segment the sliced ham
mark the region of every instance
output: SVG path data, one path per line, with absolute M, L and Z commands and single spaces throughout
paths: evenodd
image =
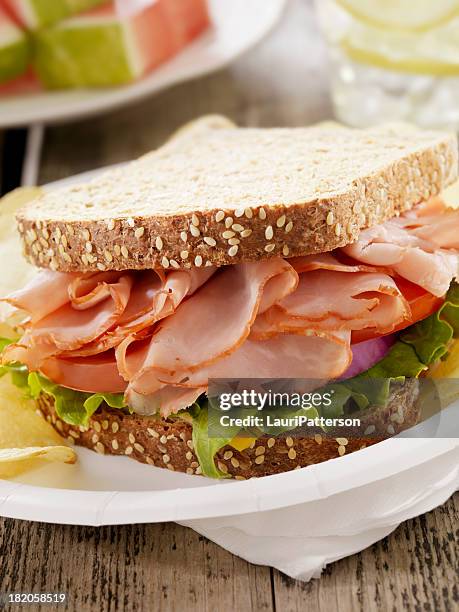
M 35 323 L 63 306 L 69 302 L 69 295 L 68 288 L 70 283 L 76 278 L 74 274 L 69 274 L 56 272 L 49 270 L 45 270 L 39 272 L 24 288 L 11 294 L 7 297 L 0 300 L 7 302 L 13 306 L 24 311 L 30 316 L 33 323 Z
M 297 282 L 296 271 L 283 259 L 272 259 L 265 262 L 241 264 L 224 268 L 190 298 L 183 303 L 172 316 L 164 320 L 155 334 L 149 347 L 143 366 L 133 378 L 143 377 L 150 372 L 152 380 L 161 371 L 170 374 L 185 370 L 194 371 L 214 362 L 235 351 L 247 338 L 262 301 L 264 289 L 268 286 L 269 299 L 265 305 L 273 303 L 274 288 L 282 296 L 295 287 Z M 120 362 L 120 371 L 130 371 L 130 367 Z
M 454 278 L 458 278 L 459 256 L 457 250 L 459 246 L 457 231 L 459 227 L 459 210 L 449 211 L 439 215 L 428 215 L 429 210 L 411 212 L 382 224 L 363 231 L 355 243 L 343 248 L 342 252 L 359 262 L 376 266 L 390 267 L 394 272 L 438 297 L 444 296 Z
M 137 393 L 131 388 L 127 391 L 126 396 L 127 403 L 137 414 L 146 415 L 151 415 L 159 413 L 166 418 L 171 414 L 174 414 L 189 407 L 207 390 L 207 386 L 192 388 L 187 388 L 168 385 L 161 388 L 157 391 L 149 395 L 144 395 Z

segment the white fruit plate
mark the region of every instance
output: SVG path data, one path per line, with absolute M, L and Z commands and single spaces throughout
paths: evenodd
M 7 96 L 0 100 L 0 128 L 29 125 L 39 123 L 51 124 L 81 118 L 121 107 L 144 98 L 177 83 L 212 72 L 227 65 L 262 39 L 278 21 L 287 0 L 209 0 L 213 24 L 213 28 L 188 47 L 179 55 L 138 82 L 126 86 L 106 89 L 80 90 L 73 90 L 58 92 L 43 92 L 25 95 Z

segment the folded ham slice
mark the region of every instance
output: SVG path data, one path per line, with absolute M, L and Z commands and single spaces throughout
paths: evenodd
M 437 297 L 445 295 L 453 279 L 458 278 L 459 258 L 457 250 L 459 246 L 458 230 L 459 226 L 459 209 L 432 215 L 421 208 L 382 224 L 363 231 L 355 243 L 342 249 L 345 254 L 362 263 L 389 268 L 402 277 L 422 287 Z

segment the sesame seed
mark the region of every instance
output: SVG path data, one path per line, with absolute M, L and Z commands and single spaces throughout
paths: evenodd
M 258 446 L 255 450 L 255 455 L 257 456 L 261 455 L 265 453 L 265 447 L 263 446 Z
M 286 258 L 289 254 L 289 247 L 286 245 L 284 245 L 282 251 L 283 254 Z
M 225 226 L 228 230 L 232 225 L 233 223 L 233 218 L 231 217 L 227 217 L 225 220 Z
M 210 246 L 213 247 L 217 246 L 215 245 L 217 244 L 215 239 L 211 237 L 204 237 L 204 242 Z
M 326 221 L 327 225 L 332 226 L 334 222 L 334 215 L 332 211 L 331 211 L 327 213 Z
M 191 224 L 189 227 L 190 233 L 195 237 L 199 237 L 200 235 L 200 230 L 195 226 Z
M 197 468 L 199 465 L 199 463 L 195 461 L 194 461 L 190 463 L 190 466 L 193 468 Z
M 336 236 L 339 237 L 341 233 L 341 227 L 340 223 L 337 223 L 335 226 L 334 231 Z
M 93 246 L 91 242 L 86 242 L 85 247 L 87 253 L 91 253 L 93 249 Z
M 84 254 L 81 256 L 81 260 L 83 264 L 83 265 L 87 266 L 88 264 L 88 260 L 86 254 Z
M 240 462 L 234 457 L 231 458 L 231 463 L 234 468 L 238 468 L 240 466 Z
M 207 260 L 205 264 L 205 267 L 211 267 L 213 265 L 211 261 L 209 260 Z
M 240 244 L 240 240 L 237 238 L 231 238 L 228 240 L 228 244 L 232 246 L 233 245 L 235 245 Z
M 114 219 L 109 219 L 107 222 L 107 229 L 110 231 L 114 229 L 115 227 L 115 223 Z
M 347 232 L 348 234 L 352 234 L 353 226 L 351 221 L 350 220 L 347 226 Z
M 148 465 L 154 466 L 155 464 L 152 458 L 150 457 L 146 457 L 146 461 Z
M 229 473 L 228 472 L 228 468 L 223 462 L 219 461 L 217 463 L 219 470 L 225 474 Z
M 160 236 L 158 236 L 157 238 L 156 236 L 155 245 L 157 250 L 160 251 L 162 250 L 163 246 L 163 242 Z
M 100 454 L 104 454 L 105 453 L 105 449 L 104 445 L 100 442 L 98 442 L 95 446 L 95 448 L 96 452 Z
M 336 440 L 339 445 L 346 446 L 348 443 L 349 442 L 347 438 L 336 438 Z
M 241 237 L 244 238 L 245 238 L 251 235 L 252 234 L 252 230 L 250 229 L 246 229 L 241 232 Z
M 192 219 L 192 224 L 196 227 L 200 226 L 199 225 L 199 220 L 196 214 L 194 213 L 193 212 Z
M 134 227 L 135 223 L 133 218 L 128 218 L 126 221 L 127 225 L 132 228 Z
M 134 445 L 134 449 L 138 451 L 139 453 L 143 453 L 145 452 L 145 448 L 140 444 L 139 443 L 135 443 Z
M 194 260 L 194 262 L 195 266 L 200 267 L 202 266 L 203 261 L 201 256 L 199 255 L 197 255 Z
M 123 245 L 120 250 L 123 258 L 128 258 L 129 254 L 128 250 L 125 245 Z
M 186 260 L 188 258 L 189 254 L 190 253 L 186 250 L 184 250 L 180 252 L 180 256 L 182 260 Z
M 235 478 L 235 480 L 242 481 L 247 479 L 243 476 L 241 475 L 237 475 L 233 478 Z
M 114 245 L 114 251 L 116 256 L 120 256 L 121 250 L 120 246 L 118 245 Z
M 184 243 L 186 243 L 188 239 L 187 234 L 186 232 L 182 231 L 180 235 L 181 239 Z
M 94 420 L 93 425 L 94 430 L 98 432 L 99 434 L 101 431 L 101 426 L 99 422 Z
M 193 459 L 193 453 L 190 451 L 189 450 L 186 454 L 186 458 L 189 462 L 190 461 Z
M 340 456 L 343 456 L 346 452 L 346 447 L 342 445 L 341 444 L 338 448 L 338 452 Z
M 140 238 L 144 235 L 145 231 L 145 228 L 143 227 L 139 227 L 135 230 L 134 234 L 136 238 Z
M 271 252 L 275 249 L 275 245 L 274 243 L 270 243 L 265 246 L 264 249 L 267 252 Z
M 228 255 L 231 257 L 233 257 L 237 254 L 238 250 L 238 245 L 234 245 L 230 247 L 228 251 Z
M 250 219 L 253 217 L 253 213 L 251 208 L 249 207 L 245 209 L 244 213 L 247 218 Z
M 191 475 L 192 475 L 194 474 L 194 470 L 193 469 L 189 467 L 190 468 L 186 468 L 186 474 Z
M 370 425 L 365 429 L 364 434 L 365 435 L 370 435 L 375 432 L 376 428 L 375 425 Z
M 167 437 L 166 435 L 162 435 L 160 438 L 160 442 L 163 444 L 167 444 Z
M 294 443 L 292 437 L 288 436 L 286 439 L 286 444 L 288 447 L 292 447 Z
M 132 454 L 133 452 L 133 448 L 132 446 L 128 446 L 125 450 L 125 455 L 129 455 L 128 456 Z
M 263 455 L 261 455 L 255 458 L 255 462 L 257 465 L 261 465 L 264 461 L 265 460 L 265 456 Z
M 271 240 L 273 237 L 274 233 L 273 229 L 271 225 L 270 225 L 266 228 L 265 233 L 265 237 L 267 240 Z
M 85 239 L 83 240 L 89 241 L 90 239 L 90 233 L 87 229 L 83 229 L 85 230 L 82 230 L 82 237 Z
M 218 211 L 215 217 L 216 222 L 218 223 L 222 221 L 224 219 L 225 215 L 224 211 L 220 211 L 222 210 Z
M 225 239 L 229 239 L 235 236 L 235 232 L 230 230 L 228 230 L 222 233 L 222 237 Z
M 179 263 L 175 260 L 174 259 L 170 259 L 170 265 L 175 268 L 177 269 L 181 268 L 180 267 Z
M 268 448 L 272 448 L 275 444 L 275 438 L 269 438 L 267 442 L 267 444 Z
M 232 459 L 230 458 L 233 457 L 233 452 L 229 450 L 225 452 L 223 457 L 224 457 L 225 461 L 226 460 Z
M 167 257 L 165 256 L 163 256 L 161 260 L 161 264 L 164 268 L 168 268 L 169 266 L 169 261 Z
M 293 226 L 293 222 L 291 221 L 289 221 L 285 227 L 285 233 L 289 233 L 292 230 Z
M 164 463 L 166 463 L 166 464 L 170 462 L 170 456 L 168 454 L 164 454 L 162 458 Z
M 91 439 L 92 443 L 95 444 L 99 441 L 99 436 L 96 434 L 94 434 Z
M 159 433 L 155 430 L 151 428 L 147 428 L 147 431 L 150 436 L 154 438 L 159 438 Z
M 105 271 L 106 269 L 106 265 L 100 262 L 98 263 L 97 264 L 97 268 L 101 271 Z
M 265 220 L 267 216 L 264 208 L 260 208 L 258 214 L 258 215 L 261 220 Z
M 234 230 L 236 232 L 242 232 L 244 229 L 245 228 L 241 225 L 236 223 L 232 225 L 232 230 Z
M 80 438 L 80 433 L 76 431 L 70 430 L 69 433 L 73 438 L 78 439 Z
M 237 218 L 241 217 L 243 216 L 245 211 L 244 208 L 237 208 L 234 213 Z
M 191 449 L 189 450 L 194 450 L 194 447 L 193 442 L 190 438 L 190 440 L 187 440 L 187 446 Z
M 115 439 L 113 439 L 111 445 L 112 443 L 112 447 L 115 451 L 119 449 L 119 444 L 117 440 Z
M 107 262 L 109 263 L 113 261 L 113 257 L 111 253 L 107 250 L 104 251 L 104 256 Z
M 294 448 L 290 448 L 290 450 L 288 452 L 288 456 L 290 460 L 294 460 L 296 458 L 297 454 Z
M 278 228 L 280 228 L 284 226 L 286 221 L 286 217 L 287 216 L 283 215 L 277 219 L 276 224 Z
M 394 435 L 395 434 L 395 430 L 394 426 L 390 424 L 387 428 L 387 432 L 391 435 Z
M 134 444 L 136 440 L 135 436 L 131 433 L 130 433 L 128 437 L 130 443 L 133 444 Z

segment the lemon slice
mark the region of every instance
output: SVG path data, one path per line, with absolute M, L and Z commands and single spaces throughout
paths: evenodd
M 414 31 L 427 30 L 445 24 L 459 14 L 459 0 L 341 0 L 337 0 L 338 4 L 358 19 L 369 25 L 391 29 L 409 30 Z
M 354 24 L 340 42 L 343 51 L 351 59 L 360 63 L 367 64 L 385 69 L 409 73 L 436 76 L 459 76 L 459 27 L 449 26 L 427 32 L 421 35 L 414 33 L 384 30 L 358 24 Z

